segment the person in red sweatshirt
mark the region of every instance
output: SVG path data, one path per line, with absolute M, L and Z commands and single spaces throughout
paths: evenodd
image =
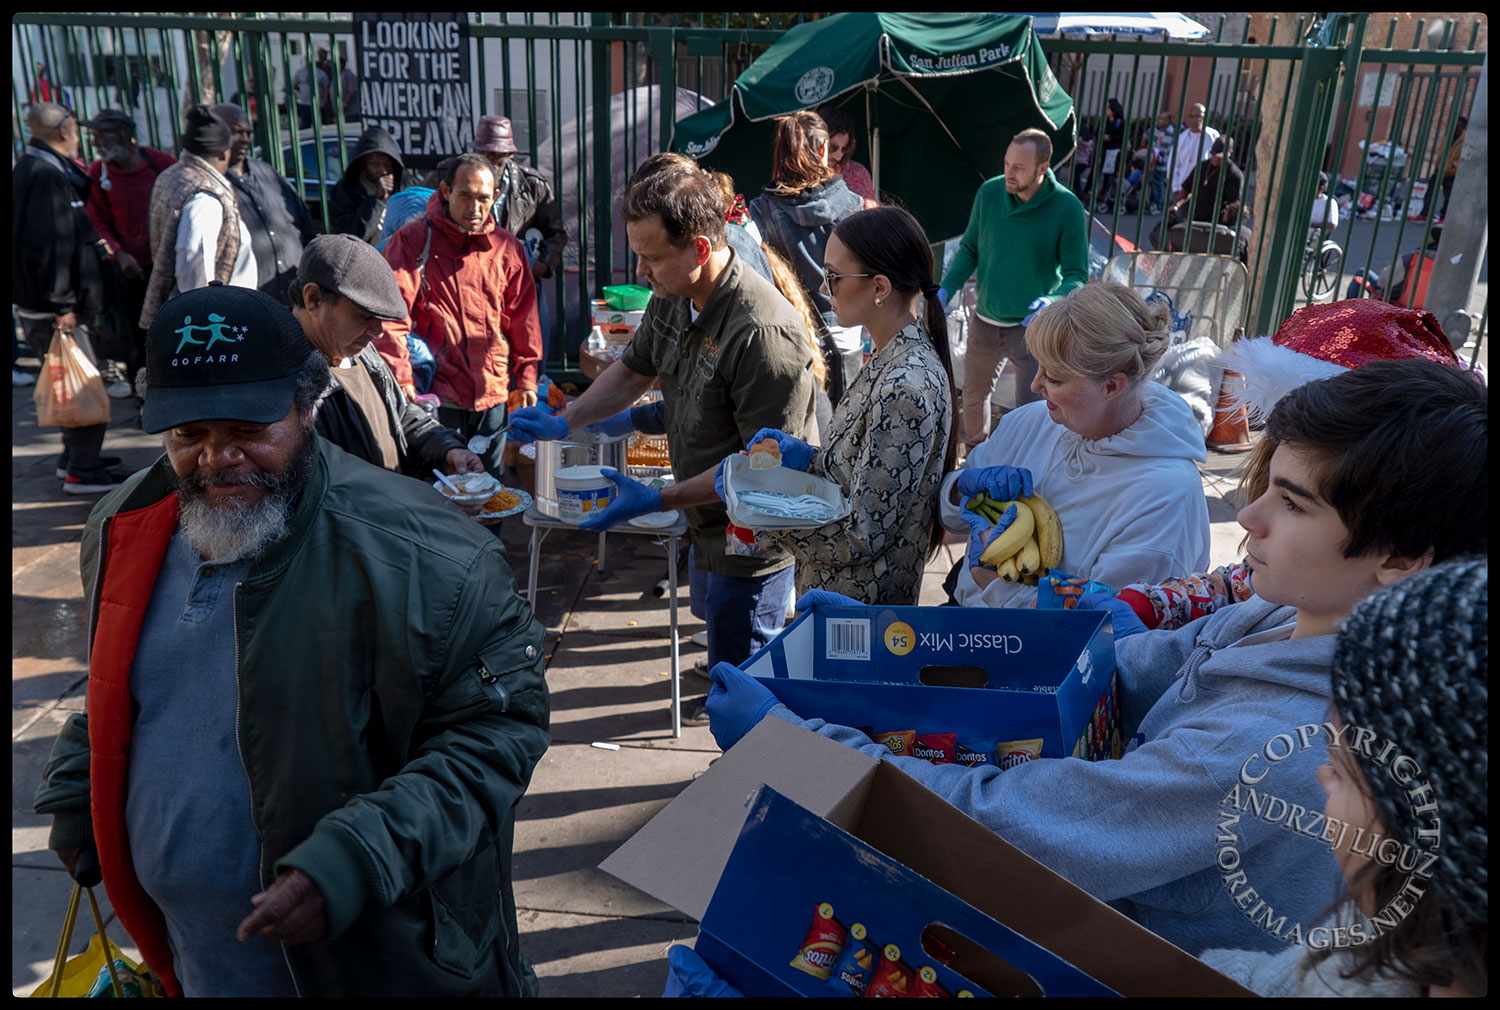
M 98 157 L 86 170 L 93 182 L 85 209 L 103 242 L 117 272 L 113 279 L 122 295 L 123 321 L 118 327 L 130 346 L 108 349 L 126 364 L 128 377 L 143 363 L 144 333 L 138 326 L 153 260 L 149 244 L 148 215 L 151 191 L 158 175 L 177 160 L 170 154 L 137 143 L 135 119 L 121 110 L 105 109 L 81 125 L 91 130 Z M 128 381 L 119 396 L 131 395 Z

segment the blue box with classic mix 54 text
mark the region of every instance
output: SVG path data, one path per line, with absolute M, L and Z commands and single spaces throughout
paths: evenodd
M 1039 757 L 1117 758 L 1122 752 L 1112 624 L 1109 612 L 941 607 L 816 606 L 803 613 L 743 665 L 796 714 L 882 733 L 914 729 L 918 734 L 956 733 L 959 739 L 1042 740 Z

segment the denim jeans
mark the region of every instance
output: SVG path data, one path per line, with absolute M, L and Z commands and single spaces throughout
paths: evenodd
M 537 301 L 538 316 L 542 340 L 542 355 L 539 369 L 544 371 L 547 363 L 551 329 L 551 318 L 547 295 L 547 285 L 551 283 L 556 275 L 550 273 L 546 278 L 534 279 Z M 540 234 L 524 240 L 530 264 L 535 265 L 541 242 Z
M 1166 180 L 1166 168 L 1164 164 L 1153 169 L 1150 187 L 1149 208 L 1162 208 L 1164 204 Z
M 766 576 L 754 577 L 737 577 L 720 575 L 698 569 L 690 547 L 689 562 L 690 610 L 707 622 L 708 650 L 707 662 L 710 668 L 720 662 L 729 662 L 738 665 L 765 645 L 782 629 L 795 589 L 795 565 Z

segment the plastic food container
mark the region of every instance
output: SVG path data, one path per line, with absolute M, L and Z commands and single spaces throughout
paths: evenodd
M 488 473 L 464 473 L 449 476 L 449 480 L 458 486 L 463 493 L 455 494 L 441 481 L 434 481 L 432 486 L 450 501 L 461 504 L 481 504 L 486 501 L 501 489 L 501 482 Z
M 558 469 L 552 477 L 558 508 L 558 519 L 569 524 L 577 524 L 607 507 L 612 501 L 616 493 L 615 484 L 602 474 L 602 467 L 595 465 L 581 465 Z
M 612 307 L 625 311 L 644 310 L 651 296 L 651 289 L 638 285 L 603 286 L 604 300 Z

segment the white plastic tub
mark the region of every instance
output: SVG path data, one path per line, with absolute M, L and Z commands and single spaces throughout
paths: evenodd
M 580 465 L 559 469 L 552 475 L 560 521 L 575 525 L 604 509 L 612 502 L 617 490 L 613 482 L 602 474 L 602 467 L 595 465 Z

